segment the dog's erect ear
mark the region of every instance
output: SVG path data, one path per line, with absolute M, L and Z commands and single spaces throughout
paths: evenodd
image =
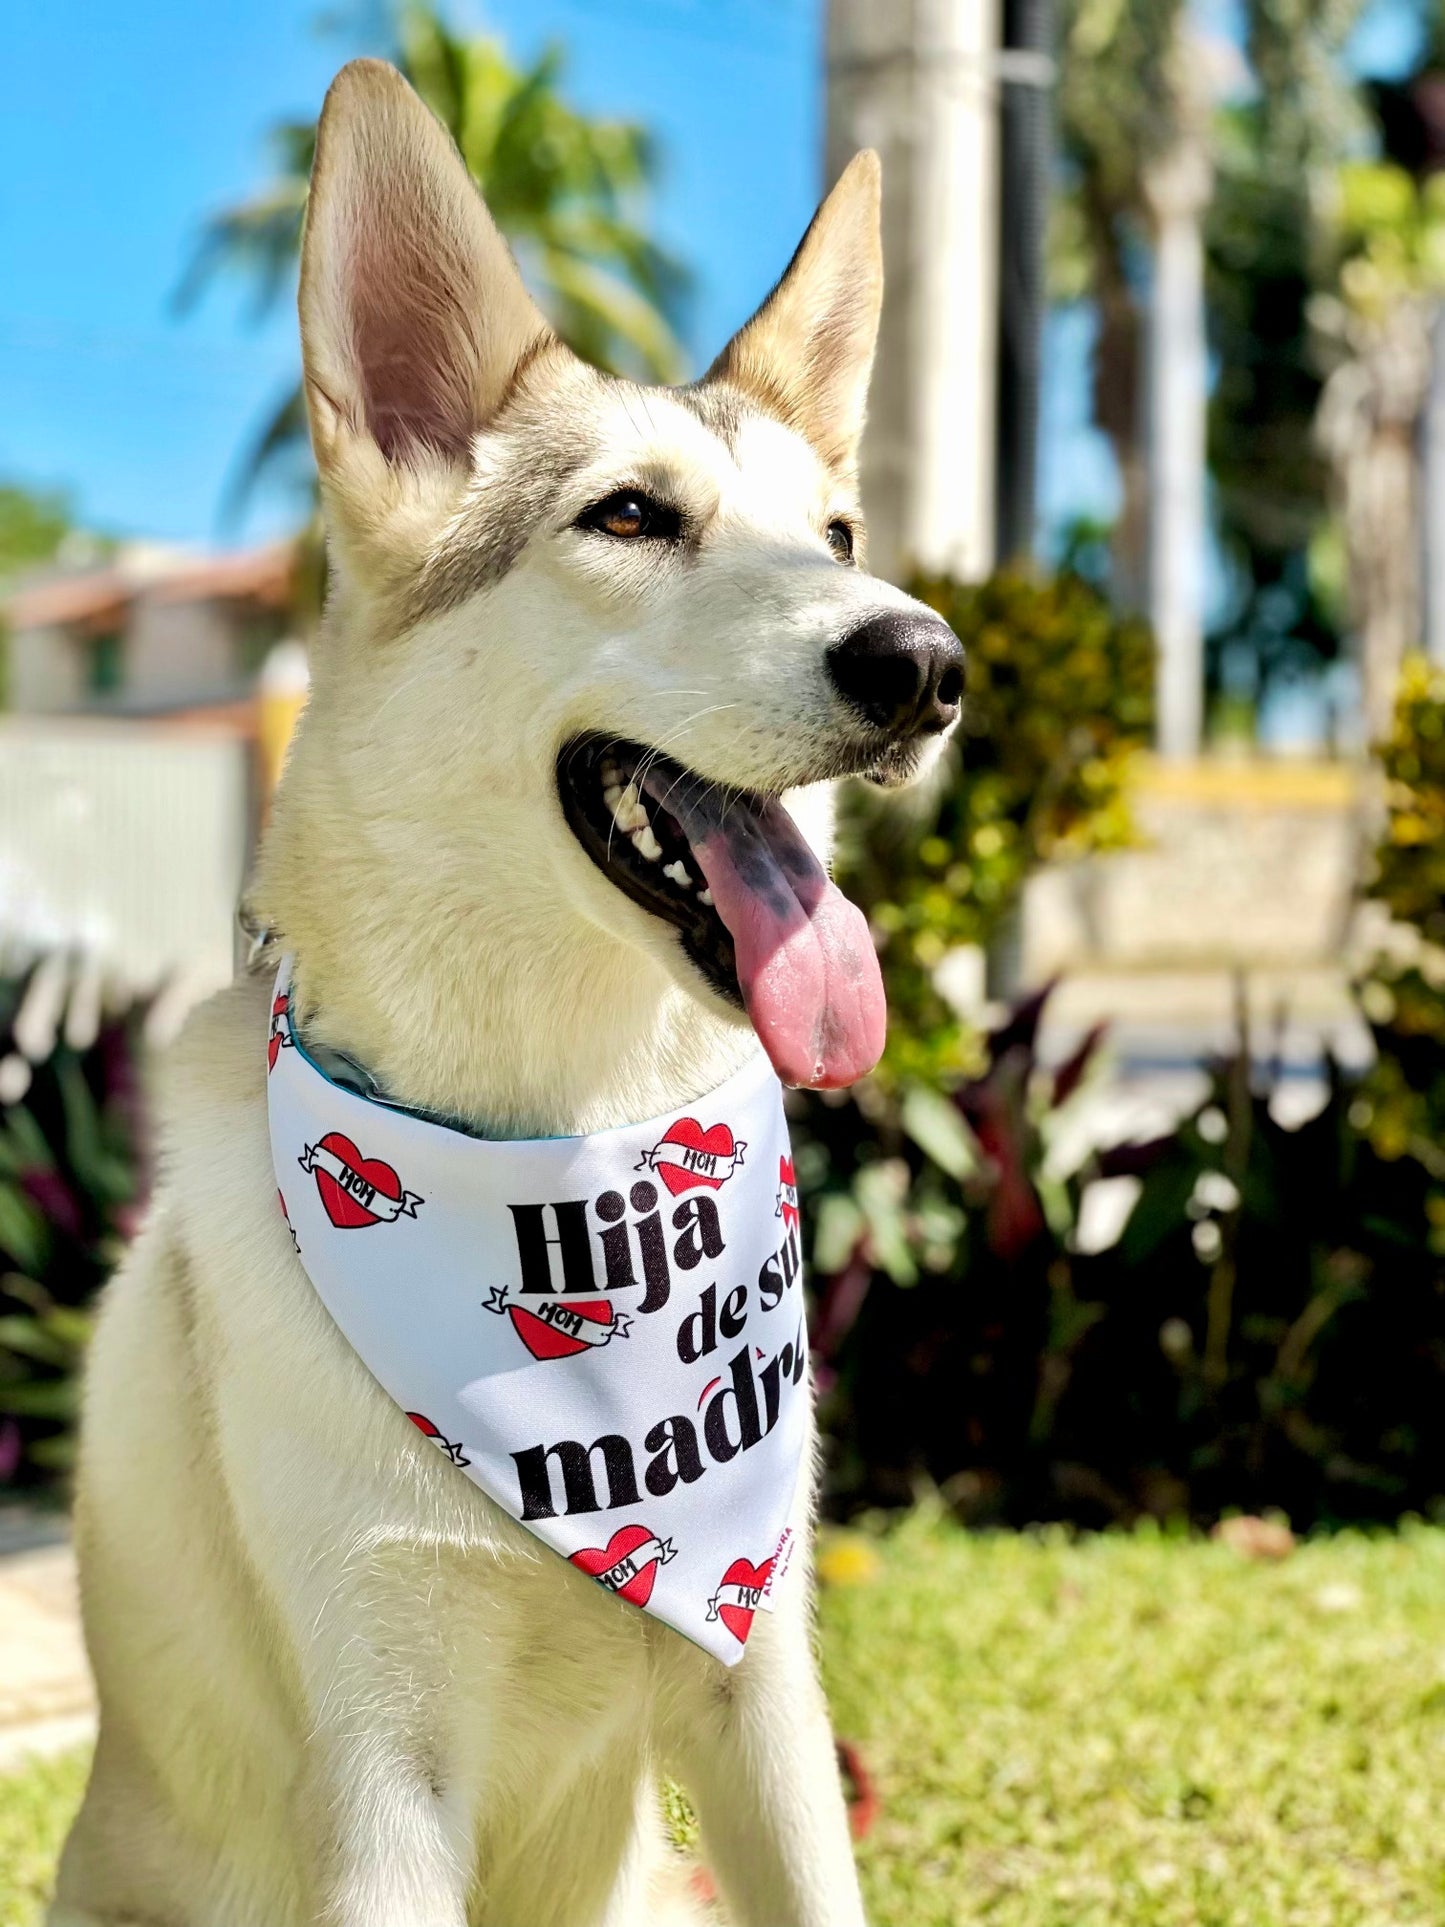
M 880 223 L 880 166 L 876 153 L 866 149 L 855 156 L 820 207 L 780 282 L 751 320 L 737 333 L 710 369 L 708 378 L 726 379 L 745 390 L 808 438 L 829 465 L 848 471 L 853 466 L 862 429 L 881 306 L 883 281 Z
M 356 60 L 339 72 L 328 93 L 320 120 L 302 252 L 300 304 L 306 398 L 317 459 L 323 473 L 346 457 L 345 443 L 364 436 L 392 466 L 432 462 L 466 465 L 471 436 L 488 421 L 523 358 L 550 333 L 447 132 L 396 70 L 379 60 Z

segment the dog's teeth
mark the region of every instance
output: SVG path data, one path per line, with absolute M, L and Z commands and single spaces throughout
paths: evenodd
M 714 907 L 714 900 L 711 892 L 708 888 L 699 889 L 698 896 L 698 901 L 708 907 Z
M 612 783 L 603 789 L 603 799 L 609 811 L 615 814 L 622 799 L 622 789 L 619 783 Z
M 618 828 L 627 834 L 649 830 L 649 820 L 635 784 L 628 784 L 619 794 L 615 803 L 610 804 L 615 822 Z
M 664 866 L 663 874 L 680 887 L 685 889 L 691 887 L 692 880 L 684 864 L 679 860 Z
M 662 853 L 662 849 L 651 829 L 645 825 L 644 817 L 644 827 L 632 832 L 631 839 L 634 847 L 642 857 L 650 861 L 660 860 Z

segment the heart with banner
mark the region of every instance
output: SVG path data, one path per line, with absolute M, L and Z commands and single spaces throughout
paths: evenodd
M 394 1167 L 381 1160 L 365 1158 L 351 1139 L 338 1132 L 329 1132 L 313 1145 L 308 1145 L 298 1160 L 303 1170 L 315 1177 L 321 1201 L 333 1225 L 342 1228 L 358 1228 L 393 1221 L 403 1216 L 415 1217 L 417 1209 L 424 1201 L 419 1195 L 405 1189 Z
M 735 1138 L 730 1126 L 722 1121 L 706 1129 L 692 1116 L 676 1120 L 650 1150 L 645 1151 L 636 1168 L 654 1171 L 674 1197 L 686 1189 L 702 1186 L 717 1191 L 743 1163 L 746 1142 Z
M 634 1524 L 621 1528 L 613 1534 L 605 1548 L 584 1548 L 570 1555 L 570 1563 L 596 1580 L 615 1595 L 643 1608 L 651 1596 L 658 1569 L 675 1557 L 675 1550 L 668 1540 L 660 1539 L 645 1525 Z
M 291 1025 L 289 992 L 283 992 L 276 995 L 273 1000 L 267 1050 L 268 1070 L 274 1069 L 279 1054 L 282 1048 L 293 1046 L 295 1041 Z
M 800 1217 L 794 1159 L 789 1156 L 779 1158 L 779 1188 L 776 1212 L 787 1230 L 798 1231 L 800 1224 Z
M 631 1320 L 604 1300 L 579 1300 L 530 1294 L 525 1301 L 513 1285 L 493 1287 L 484 1307 L 491 1312 L 508 1314 L 519 1337 L 535 1359 L 550 1359 L 573 1356 L 628 1336 Z
M 776 1561 L 770 1558 L 757 1567 L 743 1559 L 736 1559 L 728 1566 L 716 1591 L 708 1602 L 708 1621 L 721 1621 L 740 1643 L 745 1643 L 751 1631 L 755 1611 L 762 1598 Z
M 471 1461 L 465 1454 L 461 1443 L 445 1437 L 429 1418 L 418 1412 L 408 1411 L 405 1415 L 418 1430 L 435 1444 L 452 1463 L 462 1468 L 469 1466 Z

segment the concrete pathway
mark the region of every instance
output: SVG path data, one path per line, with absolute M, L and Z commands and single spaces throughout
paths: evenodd
M 1282 1078 L 1318 1077 L 1327 1050 L 1351 1070 L 1362 1070 L 1374 1055 L 1369 1033 L 1349 988 L 1349 964 L 1345 959 L 1326 965 L 1257 968 L 1239 974 L 1227 969 L 1079 969 L 1060 980 L 1046 1008 L 1041 1045 L 1046 1060 L 1057 1062 L 1070 1052 L 1094 1024 L 1104 1023 L 1111 1057 L 1125 1076 L 1168 1075 L 1215 1057 L 1232 1057 L 1240 1046 L 1239 997 L 1243 991 L 1252 1054 L 1258 1064 L 1279 1058 Z
M 0 1506 L 0 1772 L 12 1771 L 28 1757 L 60 1751 L 92 1738 L 95 1727 L 94 1695 L 80 1631 L 75 1563 L 63 1515 L 16 1506 Z

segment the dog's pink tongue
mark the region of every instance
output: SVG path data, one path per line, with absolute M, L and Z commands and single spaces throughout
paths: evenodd
M 886 1006 L 878 960 L 864 916 L 832 883 L 781 803 L 723 798 L 712 787 L 663 778 L 657 779 L 656 798 L 679 819 L 735 948 L 738 977 L 748 1014 L 780 1078 L 788 1084 L 827 1088 L 847 1085 L 873 1068 L 881 1054 L 885 1038 Z

